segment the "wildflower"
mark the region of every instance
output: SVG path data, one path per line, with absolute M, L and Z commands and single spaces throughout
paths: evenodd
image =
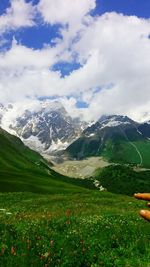
M 11 252 L 13 255 L 15 251 L 13 245 L 11 248 Z
M 86 250 L 85 247 L 83 247 L 82 250 L 83 254 Z
M 70 217 L 69 216 L 71 215 L 71 210 L 69 208 L 66 212 L 66 216 Z
M 46 258 L 50 256 L 50 252 L 46 252 L 43 256 Z
M 15 257 L 16 255 L 16 253 L 13 245 L 11 248 L 11 255 L 12 253 Z
M 51 240 L 50 243 L 52 246 L 54 244 L 54 240 Z

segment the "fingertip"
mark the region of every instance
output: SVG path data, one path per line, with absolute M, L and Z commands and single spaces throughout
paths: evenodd
M 149 221 L 150 221 L 150 211 L 146 210 L 141 210 L 140 213 L 141 216 L 145 219 Z
M 138 198 L 141 197 L 141 193 L 136 193 L 135 192 L 134 197 Z
M 141 216 L 145 216 L 146 215 L 146 211 L 145 210 L 141 210 L 140 213 Z

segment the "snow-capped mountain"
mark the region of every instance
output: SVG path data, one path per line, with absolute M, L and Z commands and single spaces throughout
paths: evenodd
M 91 156 L 96 156 L 100 155 L 105 157 L 115 162 L 124 162 L 128 163 L 129 162 L 134 163 L 134 160 L 141 165 L 143 161 L 139 147 L 144 147 L 143 150 L 148 151 L 150 157 L 149 145 L 150 147 L 149 139 L 150 133 L 150 129 L 149 124 L 140 124 L 132 120 L 126 116 L 116 115 L 111 115 L 109 116 L 103 116 L 95 123 L 85 129 L 79 139 L 75 140 L 66 150 L 66 153 L 70 156 L 74 158 L 78 158 L 79 159 Z M 135 144 L 138 143 L 138 146 Z
M 146 121 L 148 122 L 143 123 L 138 126 L 139 131 L 143 134 L 142 135 L 148 138 L 150 138 L 150 121 Z
M 83 130 L 85 126 L 85 123 L 83 123 L 77 118 L 72 118 L 67 112 L 61 103 L 57 101 L 51 101 L 47 100 L 39 102 L 38 109 L 36 106 L 36 110 L 25 109 L 21 116 L 16 116 L 16 118 L 11 121 L 7 122 L 7 129 L 12 133 L 14 133 L 22 139 L 24 143 L 33 149 L 42 152 L 46 151 L 47 153 L 49 152 L 66 148 L 69 144 L 77 138 Z M 0 109 L 1 110 L 0 114 L 1 118 L 1 124 L 6 124 L 7 118 L 7 114 L 10 113 L 10 108 L 14 109 L 9 104 L 9 107 L 5 108 L 2 105 Z
M 120 128 L 125 128 L 138 127 L 138 123 L 132 120 L 126 116 L 118 115 L 109 115 L 107 116 L 105 115 L 101 117 L 100 118 L 97 122 L 92 124 L 91 126 L 86 128 L 83 133 L 87 136 L 91 136 L 97 134 L 97 132 L 102 131 L 100 132 L 110 131 L 111 129 L 116 130 Z

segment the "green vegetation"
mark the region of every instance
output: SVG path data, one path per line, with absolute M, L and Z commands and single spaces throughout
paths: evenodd
M 92 181 L 79 179 L 68 178 L 55 172 L 50 168 L 45 160 L 37 153 L 24 146 L 22 142 L 16 137 L 10 135 L 4 131 L 0 129 L 0 191 L 6 193 L 0 193 L 0 267 L 7 267 L 86 267 L 149 267 L 150 263 L 150 244 L 149 240 L 150 224 L 139 217 L 138 213 L 140 209 L 144 207 L 145 203 L 137 200 L 132 197 L 89 189 L 93 189 Z M 101 172 L 97 171 L 96 177 L 105 177 L 107 182 L 107 177 L 113 173 L 117 178 L 120 185 L 120 193 L 132 193 L 124 191 L 122 172 L 129 183 L 126 184 L 130 187 L 135 185 L 130 180 L 133 173 L 130 169 L 120 166 L 117 172 L 114 168 L 118 166 L 111 166 L 106 168 Z M 139 190 L 146 187 L 139 187 L 141 178 L 141 185 L 147 186 L 147 191 L 149 188 L 149 174 L 147 171 L 145 176 L 134 177 Z M 136 187 L 132 187 L 135 191 Z
M 66 150 L 67 154 L 73 158 L 82 159 L 87 157 L 96 156 L 98 155 L 98 150 L 101 144 L 101 138 L 97 137 L 88 137 L 85 136 L 81 137 L 72 143 Z
M 95 188 L 90 180 L 85 181 L 81 179 L 71 179 L 59 174 L 54 171 L 49 167 L 47 162 L 43 159 L 41 155 L 35 152 L 24 145 L 19 138 L 15 137 L 0 129 L 0 192 L 15 192 L 19 191 L 26 192 L 49 193 L 53 194 L 63 192 L 80 192 L 85 189 L 80 187 Z
M 96 170 L 95 174 L 95 178 L 100 181 L 101 185 L 109 191 L 114 193 L 121 194 L 133 195 L 136 192 L 150 192 L 150 171 L 145 171 L 137 172 L 135 171 L 130 167 L 119 165 L 110 165 L 112 166 L 104 167 L 106 168 Z
M 112 162 L 121 163 L 127 163 L 136 165 L 140 165 L 147 168 L 150 168 L 150 141 L 141 140 L 139 141 L 129 142 L 119 139 L 111 140 L 110 138 L 106 143 L 105 147 L 103 150 L 101 155 L 105 158 Z
M 138 211 L 145 206 L 145 203 L 126 196 L 116 195 L 106 192 L 90 191 L 82 194 L 68 194 L 42 195 L 27 193 L 18 193 L 0 194 L 0 208 L 5 210 L 0 210 L 0 266 L 4 267 L 21 266 L 67 267 L 98 267 L 102 266 L 109 267 L 117 267 L 121 266 L 128 267 L 148 267 L 150 263 L 150 243 L 149 238 L 150 224 L 139 217 Z
M 128 136 L 124 133 L 111 133 L 111 136 L 107 135 L 103 138 L 98 135 L 98 134 L 92 137 L 83 136 L 74 142 L 67 148 L 66 152 L 70 157 L 78 159 L 83 159 L 87 157 L 98 156 L 102 156 L 110 162 L 128 164 L 139 165 L 146 168 L 150 168 L 150 141 L 145 138 L 141 138 L 137 137 L 134 131 L 128 131 Z

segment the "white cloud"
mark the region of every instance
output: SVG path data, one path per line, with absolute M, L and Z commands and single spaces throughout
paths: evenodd
M 52 1 L 46 0 L 40 0 L 39 5 L 38 3 L 37 10 L 40 12 L 45 23 L 53 25 L 55 24 L 59 24 L 63 27 L 61 28 L 60 29 L 60 33 L 63 38 L 61 42 L 59 38 L 56 41 L 58 45 L 57 47 L 61 50 L 61 53 L 59 54 L 60 60 L 70 60 L 70 58 L 67 50 L 72 44 L 75 40 L 77 40 L 82 32 L 86 27 L 88 25 L 93 21 L 92 16 L 90 16 L 90 14 L 91 10 L 95 9 L 96 5 L 96 0 L 75 0 L 71 2 L 69 1 L 71 0 L 50 0 Z
M 23 70 L 30 69 L 30 70 L 47 68 L 48 69 L 50 65 L 54 64 L 58 59 L 57 58 L 57 52 L 55 48 L 48 47 L 48 46 L 40 50 L 40 49 L 35 50 L 31 48 L 27 48 L 27 47 L 20 44 L 17 44 L 16 40 L 14 39 L 10 50 L 6 51 L 0 53 L 0 65 L 1 69 L 6 69 L 14 72 L 18 70 L 20 72 Z
M 150 33 L 150 20 L 146 20 L 131 16 L 123 16 L 122 14 L 110 13 L 94 18 L 87 14 L 95 5 L 95 1 L 90 0 L 82 1 L 77 0 L 69 5 L 70 1 L 51 1 L 41 0 L 38 7 L 43 16 L 45 22 L 52 24 L 59 23 L 64 24 L 69 24 L 69 28 L 64 28 L 61 33 L 63 38 L 53 48 L 49 46 L 38 50 L 31 49 L 19 44 L 14 41 L 10 50 L 0 53 L 0 98 L 2 102 L 15 101 L 13 102 L 22 101 L 27 97 L 33 99 L 39 96 L 58 96 L 67 107 L 70 113 L 75 114 L 84 113 L 86 120 L 96 119 L 103 114 L 115 113 L 126 114 L 137 120 L 148 119 L 150 115 L 149 109 L 150 99 L 150 77 L 149 73 L 150 67 L 150 40 L 148 37 Z M 69 61 L 73 60 L 73 55 L 76 55 L 76 59 L 82 66 L 81 68 L 72 72 L 69 77 L 61 78 L 60 73 L 49 69 L 62 58 Z M 76 99 L 80 99 L 88 103 L 89 108 L 80 110 L 76 109 Z M 78 35 L 76 42 L 72 41 Z M 85 20 L 89 22 L 86 25 Z
M 133 17 L 129 17 L 114 13 L 109 13 L 97 18 L 84 32 L 79 42 L 75 44 L 72 48 L 73 51 L 78 54 L 80 63 L 86 61 L 86 64 L 79 70 L 74 72 L 71 76 L 66 79 L 66 83 L 72 84 L 71 88 L 75 90 L 83 90 L 83 100 L 86 100 L 89 104 L 89 108 L 86 115 L 89 118 L 96 118 L 105 113 L 116 113 L 132 115 L 132 118 L 140 120 L 142 115 L 139 111 L 141 106 L 147 111 L 150 98 L 150 78 L 149 74 L 150 64 L 150 59 L 148 55 L 150 54 L 150 41 L 148 37 L 150 30 L 150 21 Z M 103 89 L 94 94 L 94 89 L 100 87 Z M 114 85 L 109 88 L 110 84 Z
M 70 0 L 44 0 L 40 0 L 38 7 L 38 9 L 41 13 L 45 22 L 47 23 L 54 24 L 58 23 L 63 24 L 73 24 L 82 20 L 86 14 L 88 14 L 91 10 L 95 8 L 96 4 L 95 5 L 96 0 L 75 0 L 71 3 Z
M 11 30 L 18 29 L 21 27 L 29 27 L 34 25 L 35 9 L 32 5 L 31 3 L 26 3 L 25 0 L 11 0 L 11 6 L 6 10 L 5 14 L 1 15 L 0 18 L 0 32 L 1 34 L 8 30 Z

